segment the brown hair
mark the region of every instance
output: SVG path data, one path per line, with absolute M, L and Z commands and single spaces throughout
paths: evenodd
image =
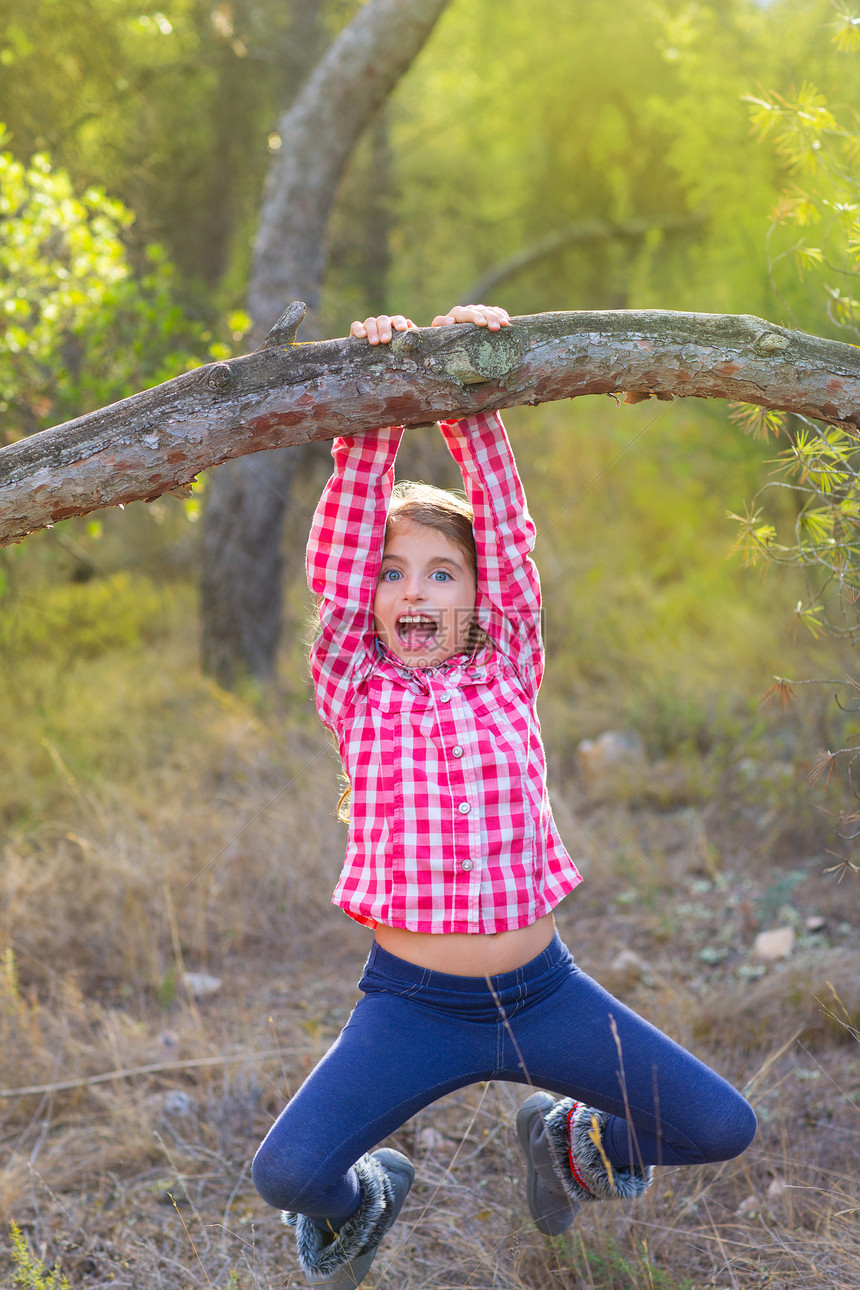
M 467 559 L 477 582 L 477 554 L 472 525 L 474 517 L 473 509 L 464 496 L 422 482 L 400 481 L 395 484 L 386 526 L 386 540 L 400 520 L 405 520 L 438 530 L 460 550 Z

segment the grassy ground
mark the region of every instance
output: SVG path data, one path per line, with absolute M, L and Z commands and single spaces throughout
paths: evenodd
M 279 686 L 226 695 L 198 676 L 190 587 L 164 563 L 78 581 L 57 577 L 57 552 L 49 537 L 22 562 L 6 565 L 11 609 L 0 629 L 0 820 L 0 1286 L 13 1283 L 9 1222 L 17 1223 L 34 1261 L 27 1285 L 59 1288 L 58 1266 L 73 1287 L 253 1290 L 301 1284 L 290 1234 L 252 1190 L 248 1162 L 275 1114 L 334 1038 L 352 1006 L 369 935 L 328 904 L 343 854 L 344 833 L 334 816 L 339 766 L 314 714 L 302 667 L 301 602 L 294 600 Z M 602 592 L 580 596 L 578 616 L 562 602 L 560 553 L 575 539 L 566 529 L 544 556 L 551 666 L 542 708 L 559 826 L 587 880 L 557 911 L 560 929 L 584 968 L 747 1091 L 761 1119 L 758 1139 L 741 1159 L 719 1167 L 659 1171 L 656 1185 L 636 1207 L 592 1206 L 567 1236 L 548 1241 L 528 1222 L 514 1121 L 523 1090 L 507 1085 L 477 1086 L 447 1098 L 406 1125 L 392 1142 L 416 1160 L 417 1182 L 369 1282 L 386 1287 L 630 1290 L 860 1287 L 860 1064 L 860 950 L 857 876 L 835 868 L 830 812 L 839 807 L 841 790 L 811 794 L 806 778 L 818 744 L 831 745 L 845 725 L 825 693 L 790 716 L 760 715 L 755 700 L 768 685 L 759 588 L 745 602 L 728 575 L 699 568 L 699 590 L 674 582 L 667 550 L 649 585 L 602 548 Z M 589 805 L 577 770 L 576 741 L 617 724 L 636 729 L 647 745 L 650 771 L 635 797 Z M 757 930 L 792 925 L 797 937 L 792 957 L 768 966 L 751 953 Z M 219 990 L 197 998 L 186 986 L 187 971 L 220 977 Z M 113 539 L 107 531 L 97 557 L 109 565 Z M 648 607 L 637 623 L 616 608 Z M 73 574 L 81 554 L 64 549 Z M 833 653 L 820 666 L 840 674 Z

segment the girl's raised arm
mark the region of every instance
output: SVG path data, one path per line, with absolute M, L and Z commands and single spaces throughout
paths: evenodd
M 467 495 L 474 511 L 474 531 L 478 560 L 477 612 L 479 624 L 515 666 L 524 684 L 536 695 L 543 673 L 543 651 L 540 616 L 541 604 L 539 577 L 531 558 L 535 532 L 507 433 L 498 412 L 439 423 L 450 452 L 460 466 Z
M 316 508 L 307 549 L 306 567 L 309 588 L 319 599 L 320 630 L 309 652 L 319 714 L 324 724 L 335 731 L 356 668 L 361 667 L 375 643 L 373 603 L 384 543 L 386 518 L 393 485 L 394 463 L 403 428 L 394 427 L 356 437 L 339 437 L 332 444 L 334 469 Z

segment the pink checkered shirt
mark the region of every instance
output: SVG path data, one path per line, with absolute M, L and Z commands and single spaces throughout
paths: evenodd
M 332 900 L 358 922 L 373 927 L 377 922 L 424 933 L 493 933 L 525 927 L 550 911 L 582 880 L 556 831 L 547 794 L 545 758 L 535 706 L 543 668 L 539 580 L 530 556 L 535 534 L 505 429 L 499 415 L 478 415 L 439 426 L 461 471 L 474 518 L 478 564 L 477 617 L 490 642 L 471 655 L 461 654 L 426 670 L 403 666 L 376 638 L 372 608 L 382 554 L 400 427 L 333 441 L 334 470 L 316 510 L 307 553 L 308 585 L 320 599 L 320 632 L 311 651 L 311 666 L 320 718 L 335 733 L 351 789 L 351 819 L 346 860 Z

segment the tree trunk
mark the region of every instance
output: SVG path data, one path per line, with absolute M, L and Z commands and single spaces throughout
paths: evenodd
M 753 317 L 649 311 L 544 313 L 520 318 L 496 334 L 468 324 L 397 333 L 389 346 L 372 347 L 362 340 L 342 339 L 303 345 L 294 343 L 295 326 L 276 327 L 266 345 L 248 356 L 206 366 L 98 411 L 0 449 L 0 546 L 57 521 L 107 506 L 156 497 L 189 484 L 204 468 L 271 448 L 364 433 L 387 424 L 419 425 L 449 416 L 596 394 L 625 393 L 628 402 L 689 396 L 735 400 L 798 413 L 857 432 L 860 427 L 860 351 L 853 345 L 787 330 Z M 250 473 L 272 453 L 237 463 Z
M 248 296 L 254 339 L 259 339 L 274 323 L 285 299 L 300 298 L 309 305 L 308 333 L 316 336 L 316 317 L 325 264 L 325 229 L 338 184 L 356 143 L 425 42 L 448 0 L 368 0 L 351 23 L 337 37 L 277 127 L 282 143 L 273 160 L 265 186 Z M 254 463 L 231 464 L 212 478 L 203 521 L 201 587 L 203 668 L 227 687 L 243 671 L 265 680 L 273 673 L 281 620 L 283 565 L 281 550 L 283 522 L 299 454 L 274 453 Z

